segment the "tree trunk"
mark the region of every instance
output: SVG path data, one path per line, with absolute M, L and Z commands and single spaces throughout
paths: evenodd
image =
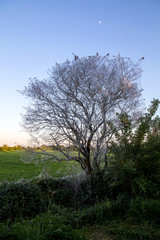
M 90 145 L 91 143 L 89 139 L 87 145 L 87 151 L 86 162 L 86 166 L 87 170 L 86 168 L 87 171 L 87 175 L 91 175 L 92 171 L 92 169 L 90 159 L 90 152 L 91 148 L 90 150 Z

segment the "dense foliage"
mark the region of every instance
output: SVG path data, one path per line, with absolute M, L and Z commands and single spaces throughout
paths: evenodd
M 113 128 L 115 139 L 109 147 L 107 156 L 108 162 L 106 170 L 103 169 L 95 174 L 91 184 L 90 179 L 84 174 L 74 175 L 61 178 L 55 178 L 51 177 L 45 178 L 36 178 L 28 181 L 24 180 L 14 183 L 4 182 L 0 187 L 0 239 L 32 240 L 58 239 L 75 240 L 94 239 L 88 237 L 90 225 L 95 227 L 100 224 L 105 232 L 105 236 L 109 235 L 112 239 L 129 240 L 160 240 L 160 144 L 160 121 L 159 117 L 153 118 L 159 104 L 159 100 L 154 100 L 147 113 L 137 121 L 133 121 L 128 114 L 124 113 L 118 116 L 119 122 L 111 126 Z
M 12 219 L 12 220 L 18 217 L 32 217 L 41 212 L 44 211 L 45 207 L 45 199 L 41 192 L 39 187 L 37 185 L 24 180 L 14 183 L 5 182 L 0 188 L 0 221 L 4 221 L 7 219 Z
M 130 196 L 135 196 L 139 195 L 146 197 L 152 197 L 156 198 L 160 197 L 159 184 L 160 186 L 160 132 L 160 128 L 157 128 L 159 122 L 157 117 L 155 126 L 155 119 L 152 119 L 159 105 L 159 101 L 154 99 L 151 106 L 148 110 L 148 113 L 138 119 L 138 122 L 132 123 L 127 114 L 120 115 L 119 117 L 120 133 L 115 127 L 115 133 L 116 141 L 111 143 L 109 148 L 110 154 L 110 164 L 107 171 L 108 171 L 109 181 L 112 186 L 114 191 L 117 191 L 117 194 L 121 192 L 126 194 Z

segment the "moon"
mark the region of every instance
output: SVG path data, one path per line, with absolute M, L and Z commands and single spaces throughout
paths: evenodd
M 101 24 L 101 21 L 99 21 L 99 24 Z

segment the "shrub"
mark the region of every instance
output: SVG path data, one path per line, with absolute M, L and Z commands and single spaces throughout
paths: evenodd
M 54 202 L 55 204 L 63 206 L 68 207 L 72 206 L 73 202 L 72 200 L 73 192 L 68 180 L 64 178 L 48 178 L 44 180 L 39 180 L 37 183 L 38 187 L 41 189 L 42 193 L 46 196 L 48 203 L 52 203 Z
M 132 197 L 137 195 L 147 197 L 152 197 L 156 198 L 160 197 L 160 193 L 159 189 L 160 181 L 160 137 L 159 130 L 153 131 L 155 128 L 154 124 L 155 120 L 151 120 L 157 109 L 159 104 L 159 100 L 154 99 L 151 106 L 148 110 L 148 113 L 146 113 L 136 121 L 133 124 L 130 117 L 127 113 L 118 115 L 119 121 L 119 127 L 115 126 L 114 128 L 116 141 L 111 143 L 109 147 L 109 151 L 111 156 L 109 164 L 108 174 L 113 195 L 114 198 L 120 193 L 125 193 Z M 159 117 L 157 119 L 157 120 L 159 124 Z
M 39 180 L 37 183 L 43 193 L 48 197 L 48 201 L 51 203 L 55 202 L 53 203 L 66 207 L 79 207 L 84 206 L 89 204 L 93 204 L 99 200 L 101 200 L 105 199 L 107 195 L 108 187 L 107 180 L 106 182 L 100 174 L 100 176 L 96 176 L 95 175 L 93 185 L 91 190 L 91 185 L 88 179 L 88 178 L 78 175 L 76 176 L 64 178 L 48 178 L 44 180 Z
M 118 196 L 120 197 L 116 200 L 111 200 L 107 199 L 98 202 L 93 205 L 89 206 L 86 206 L 83 208 L 66 213 L 66 218 L 70 224 L 72 224 L 77 227 L 86 225 L 91 224 L 102 224 L 106 221 L 113 219 L 113 218 L 122 216 L 124 217 L 128 209 L 128 199 L 127 199 L 123 196 Z
M 138 197 L 135 199 L 131 199 L 129 203 L 129 209 L 127 213 L 128 216 L 135 221 L 139 221 L 140 222 L 144 220 L 144 221 L 148 220 L 147 221 L 152 223 L 152 222 L 160 224 L 160 200 L 148 199 L 143 199 Z
M 136 167 L 137 171 L 138 171 L 149 179 L 150 179 L 153 181 L 157 181 L 158 178 L 159 180 L 160 174 L 160 135 L 149 135 L 144 143 L 141 148 L 141 150 L 138 154 L 136 158 Z
M 42 195 L 40 189 L 37 185 L 27 181 L 23 180 L 21 180 L 21 181 L 13 183 L 5 182 L 0 188 L 0 207 L 1 205 L 0 212 L 0 220 L 3 221 L 7 219 L 13 219 L 17 217 L 29 217 L 34 216 L 44 210 L 46 206 L 46 203 L 43 196 Z

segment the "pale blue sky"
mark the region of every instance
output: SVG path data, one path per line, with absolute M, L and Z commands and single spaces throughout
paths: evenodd
M 0 0 L 0 145 L 7 144 L 12 146 L 16 144 L 24 144 L 27 137 L 19 125 L 21 121 L 20 113 L 23 113 L 23 106 L 28 103 L 25 98 L 19 94 L 16 90 L 21 89 L 28 83 L 28 79 L 33 77 L 44 78 L 48 77 L 47 72 L 56 62 L 60 63 L 68 59 L 72 59 L 72 53 L 82 56 L 94 55 L 97 51 L 101 56 L 109 52 L 111 56 L 120 53 L 121 56 L 129 57 L 134 61 L 138 61 L 142 56 L 146 59 L 141 63 L 143 72 L 140 82 L 143 89 L 143 96 L 147 106 L 153 98 L 160 98 L 160 0 L 59 0 Z

